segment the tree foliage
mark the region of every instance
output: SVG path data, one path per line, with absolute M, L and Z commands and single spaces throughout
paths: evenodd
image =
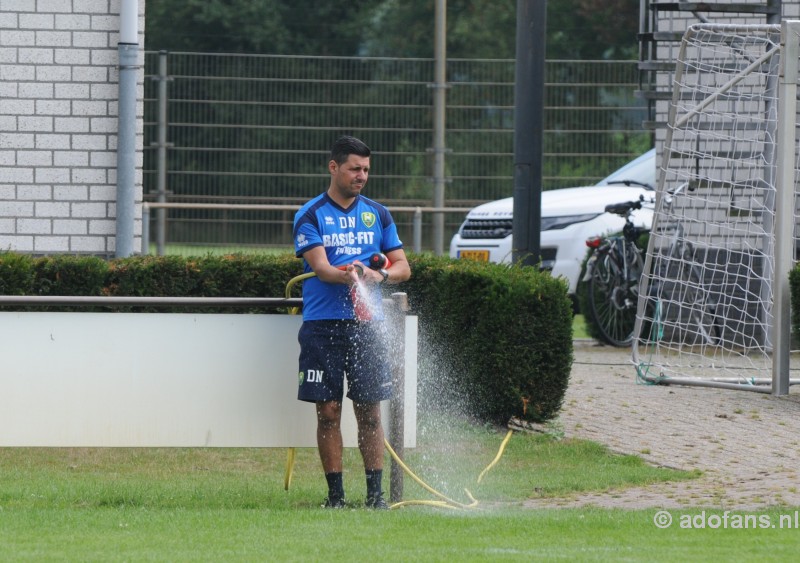
M 370 3 L 365 0 L 350 0 L 348 2 L 313 0 L 202 0 L 151 0 L 146 7 L 146 24 L 145 43 L 148 50 L 194 51 L 199 52 L 252 53 L 312 55 L 338 55 L 351 56 L 358 51 L 365 19 L 370 15 L 366 8 Z
M 435 4 L 433 0 L 387 0 L 370 2 L 365 0 L 165 0 L 150 0 L 146 7 L 146 48 L 150 50 L 311 55 L 421 57 L 433 57 Z M 637 50 L 638 0 L 550 0 L 547 4 L 547 57 L 553 59 L 633 58 Z M 515 53 L 516 15 L 517 0 L 448 0 L 447 5 L 447 53 L 450 58 L 513 58 Z
M 548 57 L 554 58 L 591 59 L 614 59 L 619 60 L 636 58 L 638 51 L 637 39 L 640 4 L 639 0 L 551 0 L 548 4 Z
M 150 50 L 221 52 L 269 52 L 283 45 L 288 39 L 288 31 L 282 24 L 280 15 L 285 9 L 279 0 L 161 0 L 146 2 L 145 48 Z

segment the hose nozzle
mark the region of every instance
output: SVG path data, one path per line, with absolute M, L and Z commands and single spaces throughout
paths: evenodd
M 388 259 L 383 253 L 374 253 L 369 260 L 369 267 L 374 270 L 378 270 L 387 268 L 391 265 Z

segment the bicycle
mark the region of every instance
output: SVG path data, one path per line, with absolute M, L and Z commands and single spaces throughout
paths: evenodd
M 621 234 L 603 237 L 592 237 L 586 240 L 586 245 L 593 250 L 587 262 L 586 271 L 583 280 L 587 285 L 589 312 L 602 340 L 614 346 L 623 347 L 631 345 L 634 334 L 639 291 L 639 284 L 644 266 L 642 251 L 635 243 L 648 229 L 635 226 L 631 218 L 633 211 L 642 208 L 644 198 L 640 196 L 639 200 L 607 205 L 604 211 L 624 217 L 625 221 Z
M 669 340 L 682 342 L 691 345 L 716 345 L 721 341 L 723 330 L 723 319 L 719 313 L 720 303 L 708 286 L 696 256 L 697 252 L 691 242 L 686 238 L 683 222 L 676 221 L 663 227 L 664 234 L 672 231 L 666 252 L 653 255 L 651 270 L 654 274 L 650 285 L 643 279 L 640 288 L 647 292 L 648 298 L 643 319 L 645 328 L 639 332 L 643 340 L 656 341 L 664 339 L 666 328 L 670 329 Z M 675 199 L 685 191 L 695 191 L 688 182 L 667 193 L 662 206 L 665 212 L 670 209 Z

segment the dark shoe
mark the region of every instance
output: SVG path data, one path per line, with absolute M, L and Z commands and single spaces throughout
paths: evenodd
M 366 508 L 370 509 L 381 510 L 388 510 L 389 506 L 384 499 L 382 494 L 371 497 L 367 497 L 365 504 Z
M 323 508 L 342 509 L 346 507 L 345 499 L 343 497 L 339 498 L 335 497 L 327 497 L 324 502 Z

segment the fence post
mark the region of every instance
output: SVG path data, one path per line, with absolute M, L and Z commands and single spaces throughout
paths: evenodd
M 167 83 L 169 79 L 167 75 L 168 51 L 159 51 L 159 68 L 158 75 L 153 79 L 158 81 L 157 96 L 158 109 L 157 116 L 157 140 L 154 144 L 157 148 L 157 202 L 166 204 L 167 149 L 169 145 L 167 141 Z M 156 211 L 156 236 L 157 256 L 165 255 L 166 227 L 166 218 L 167 210 L 159 207 Z
M 143 202 L 142 209 L 142 233 L 141 254 L 146 256 L 149 255 L 150 220 L 150 208 L 148 202 Z
M 398 292 L 391 295 L 393 307 L 391 307 L 389 328 L 391 341 L 393 346 L 392 360 L 393 372 L 393 395 L 390 401 L 389 442 L 392 448 L 401 460 L 404 456 L 405 376 L 405 324 L 408 307 L 407 293 Z M 390 485 L 390 501 L 399 503 L 403 497 L 404 476 L 402 468 L 393 458 L 391 462 Z
M 422 253 L 422 224 L 423 216 L 421 208 L 418 206 L 414 212 L 413 219 L 413 248 L 415 253 Z
M 439 208 L 445 207 L 445 169 L 446 135 L 446 91 L 447 87 L 446 76 L 446 0 L 435 0 L 435 38 L 434 52 L 435 57 L 434 80 L 434 131 L 433 146 L 434 160 L 434 195 L 433 206 Z M 444 213 L 436 212 L 433 216 L 433 244 L 434 254 L 440 257 L 443 253 L 444 241 Z

